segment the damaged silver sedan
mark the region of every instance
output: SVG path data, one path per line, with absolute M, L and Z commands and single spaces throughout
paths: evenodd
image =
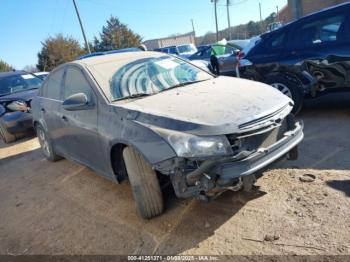
M 163 213 L 162 185 L 167 182 L 171 183 L 177 196 L 181 198 L 196 197 L 203 200 L 209 200 L 228 190 L 250 189 L 255 181 L 255 175 L 282 157 L 297 158 L 297 145 L 303 140 L 302 123 L 296 122 L 290 113 L 294 105 L 290 99 L 271 87 L 257 82 L 226 77 L 216 77 L 189 62 L 173 56 L 152 52 L 132 52 L 92 57 L 76 61 L 60 66 L 49 75 L 32 104 L 34 123 L 43 152 L 49 160 L 56 161 L 63 157 L 77 161 L 89 167 L 108 178 L 120 182 L 127 179 L 130 183 L 139 213 L 143 218 L 150 218 Z

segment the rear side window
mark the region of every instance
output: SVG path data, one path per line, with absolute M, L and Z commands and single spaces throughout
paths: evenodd
M 73 67 L 69 67 L 66 72 L 65 84 L 64 95 L 64 99 L 68 98 L 70 96 L 79 93 L 83 93 L 89 98 L 87 99 L 91 99 L 92 95 L 92 91 L 91 87 L 89 83 L 83 74 L 80 69 Z
M 59 100 L 60 100 L 60 95 L 62 84 L 64 72 L 64 69 L 60 69 L 60 70 L 54 72 L 50 74 L 50 75 L 45 83 L 42 88 L 42 96 L 45 97 L 52 99 Z
M 284 48 L 285 47 L 286 39 L 286 35 L 288 35 L 284 32 L 276 34 L 275 34 L 270 37 L 265 43 L 265 48 L 268 50 L 279 50 Z
M 243 51 L 243 53 L 251 55 L 265 55 L 270 53 L 275 54 L 280 52 L 284 50 L 286 45 L 287 39 L 287 34 L 288 33 L 279 31 L 280 32 L 275 32 L 268 35 L 267 35 L 263 38 L 258 37 L 251 41 L 251 42 Z
M 336 16 L 323 18 L 309 22 L 303 25 L 295 30 L 294 39 L 294 45 L 296 48 L 300 48 L 316 46 L 322 44 L 330 43 L 338 41 L 342 38 L 343 31 L 342 29 L 345 25 L 345 15 L 340 15 Z
M 236 48 L 230 46 L 226 46 L 225 50 L 225 54 L 231 54 L 229 55 L 234 54 L 236 53 L 234 52 L 238 49 L 234 49 Z

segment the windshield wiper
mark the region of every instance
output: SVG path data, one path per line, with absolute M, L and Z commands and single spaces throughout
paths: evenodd
M 135 94 L 121 98 L 113 100 L 113 102 L 118 101 L 129 99 L 144 97 L 152 95 L 153 94 L 142 93 L 138 93 L 140 94 Z
M 209 79 L 204 79 L 206 80 L 202 80 L 192 81 L 186 82 L 175 85 L 161 91 L 159 92 L 162 92 L 170 90 L 175 88 L 182 87 L 184 86 L 193 84 L 206 81 L 211 80 Z

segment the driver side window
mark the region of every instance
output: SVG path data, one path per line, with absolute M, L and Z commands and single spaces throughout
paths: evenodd
M 83 93 L 87 96 L 88 100 L 91 100 L 92 96 L 92 90 L 90 85 L 83 74 L 80 69 L 73 67 L 68 67 L 67 71 L 66 72 L 65 82 L 64 95 L 64 100 L 68 98 L 70 96 L 79 93 Z

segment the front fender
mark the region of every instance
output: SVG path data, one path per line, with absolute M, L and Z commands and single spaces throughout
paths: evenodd
M 153 166 L 160 162 L 176 157 L 176 153 L 166 141 L 160 136 L 152 130 L 135 121 L 128 121 L 128 122 L 121 133 L 121 136 L 115 138 L 110 141 L 110 150 L 117 144 L 121 144 L 131 146 L 141 154 L 145 158 L 147 162 Z

